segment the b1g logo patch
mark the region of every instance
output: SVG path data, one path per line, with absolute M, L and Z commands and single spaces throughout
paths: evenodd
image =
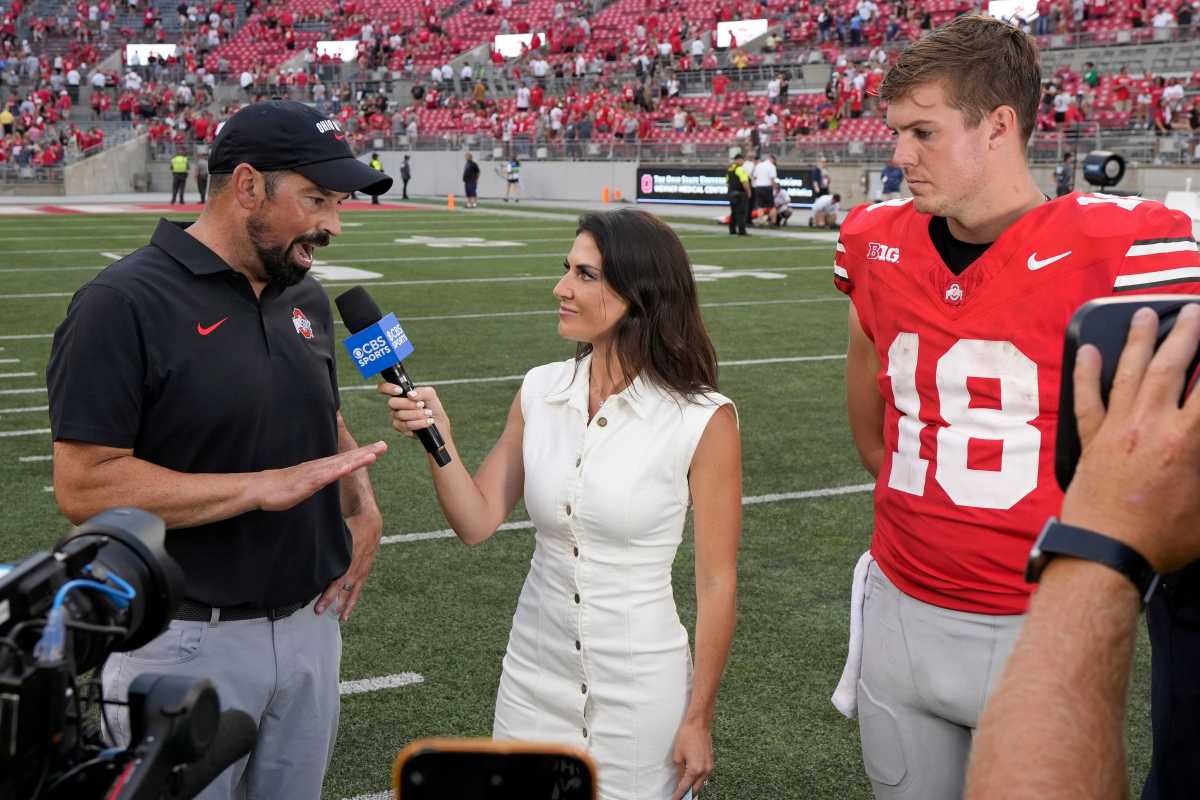
M 885 244 L 871 242 L 869 246 L 867 257 L 868 260 L 877 260 L 892 263 L 898 263 L 900 259 L 900 251 L 898 247 L 890 247 Z
M 306 339 L 310 340 L 314 338 L 313 328 L 310 322 L 299 307 L 292 309 L 292 321 L 297 333 Z

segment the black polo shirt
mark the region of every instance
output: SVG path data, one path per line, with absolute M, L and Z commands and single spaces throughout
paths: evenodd
M 311 275 L 286 290 L 270 283 L 257 299 L 247 279 L 184 230 L 186 226 L 161 219 L 149 245 L 114 263 L 74 294 L 65 319 L 55 332 L 47 374 L 53 437 L 131 449 L 136 457 L 183 473 L 248 473 L 289 466 L 337 453 L 336 413 L 339 406 L 331 309 L 327 295 Z M 336 482 L 289 510 L 277 512 L 254 511 L 212 524 L 168 531 L 167 548 L 185 570 L 187 598 L 215 606 L 250 605 L 267 609 L 313 598 L 349 567 L 351 542 L 341 514 L 339 492 Z

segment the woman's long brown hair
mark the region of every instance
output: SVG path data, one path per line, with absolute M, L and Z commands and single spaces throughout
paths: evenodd
M 612 331 L 612 348 L 626 385 L 639 374 L 663 387 L 689 398 L 717 389 L 717 357 L 700 313 L 694 279 L 688 255 L 672 228 L 651 213 L 633 209 L 582 215 L 575 235 L 587 233 L 594 241 L 602 257 L 603 280 L 628 304 L 628 309 Z M 576 363 L 592 352 L 592 344 L 582 343 L 577 348 Z

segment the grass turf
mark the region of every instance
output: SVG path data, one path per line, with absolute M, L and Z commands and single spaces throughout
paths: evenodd
M 850 570 L 870 539 L 871 509 L 868 493 L 748 505 L 739 564 L 739 623 L 713 729 L 718 763 L 707 799 L 779 798 L 868 798 L 855 725 L 841 718 L 828 702 L 844 660 Z M 343 680 L 417 671 L 426 679 L 422 685 L 344 697 L 338 745 L 323 793 L 331 799 L 384 790 L 393 756 L 412 738 L 432 734 L 487 735 L 509 624 L 532 549 L 531 530 L 499 533 L 477 549 L 444 539 L 384 545 L 356 614 L 344 627 Z M 695 263 L 733 271 L 771 271 L 776 277 L 717 277 L 699 284 L 704 315 L 723 363 L 720 389 L 737 401 L 742 424 L 747 497 L 866 483 L 845 420 L 842 382 L 846 303 L 831 286 L 832 243 L 764 236 L 732 240 L 719 226 L 692 219 L 677 228 Z M 366 284 L 383 309 L 396 312 L 418 349 L 407 365 L 420 382 L 520 375 L 537 364 L 568 357 L 573 348 L 556 336 L 552 288 L 574 234 L 574 216 L 524 215 L 422 209 L 402 212 L 345 213 L 345 233 L 318 256 L 330 264 L 378 273 L 378 277 L 349 280 L 326 277 L 331 296 L 352 283 Z M 50 462 L 19 459 L 50 454 L 48 434 L 4 435 L 48 428 L 44 375 L 51 333 L 64 314 L 71 293 L 116 256 L 146 243 L 157 219 L 152 214 L 0 218 L 0 479 L 6 513 L 0 517 L 0 562 L 51 546 L 70 527 L 53 504 Z M 393 449 L 371 472 L 389 535 L 445 528 L 419 446 L 392 434 L 379 401 L 341 358 L 344 415 L 360 442 L 385 437 Z M 475 467 L 496 439 L 519 380 L 449 383 L 438 389 L 451 413 L 463 461 Z M 1143 630 L 1135 668 L 1128 729 L 1131 785 L 1138 786 L 1149 759 L 1148 651 Z M 695 606 L 690 538 L 684 538 L 673 578 L 681 616 L 691 629 Z M 737 365 L 735 361 L 835 356 L 833 359 Z

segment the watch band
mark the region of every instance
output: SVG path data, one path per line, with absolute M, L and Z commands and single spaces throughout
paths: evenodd
M 1100 563 L 1122 574 L 1133 583 L 1143 604 L 1148 602 L 1158 584 L 1159 576 L 1147 560 L 1137 551 L 1120 541 L 1096 532 L 1064 524 L 1052 517 L 1047 522 L 1029 555 L 1025 578 L 1029 583 L 1038 583 L 1044 569 L 1055 556 L 1064 555 Z

